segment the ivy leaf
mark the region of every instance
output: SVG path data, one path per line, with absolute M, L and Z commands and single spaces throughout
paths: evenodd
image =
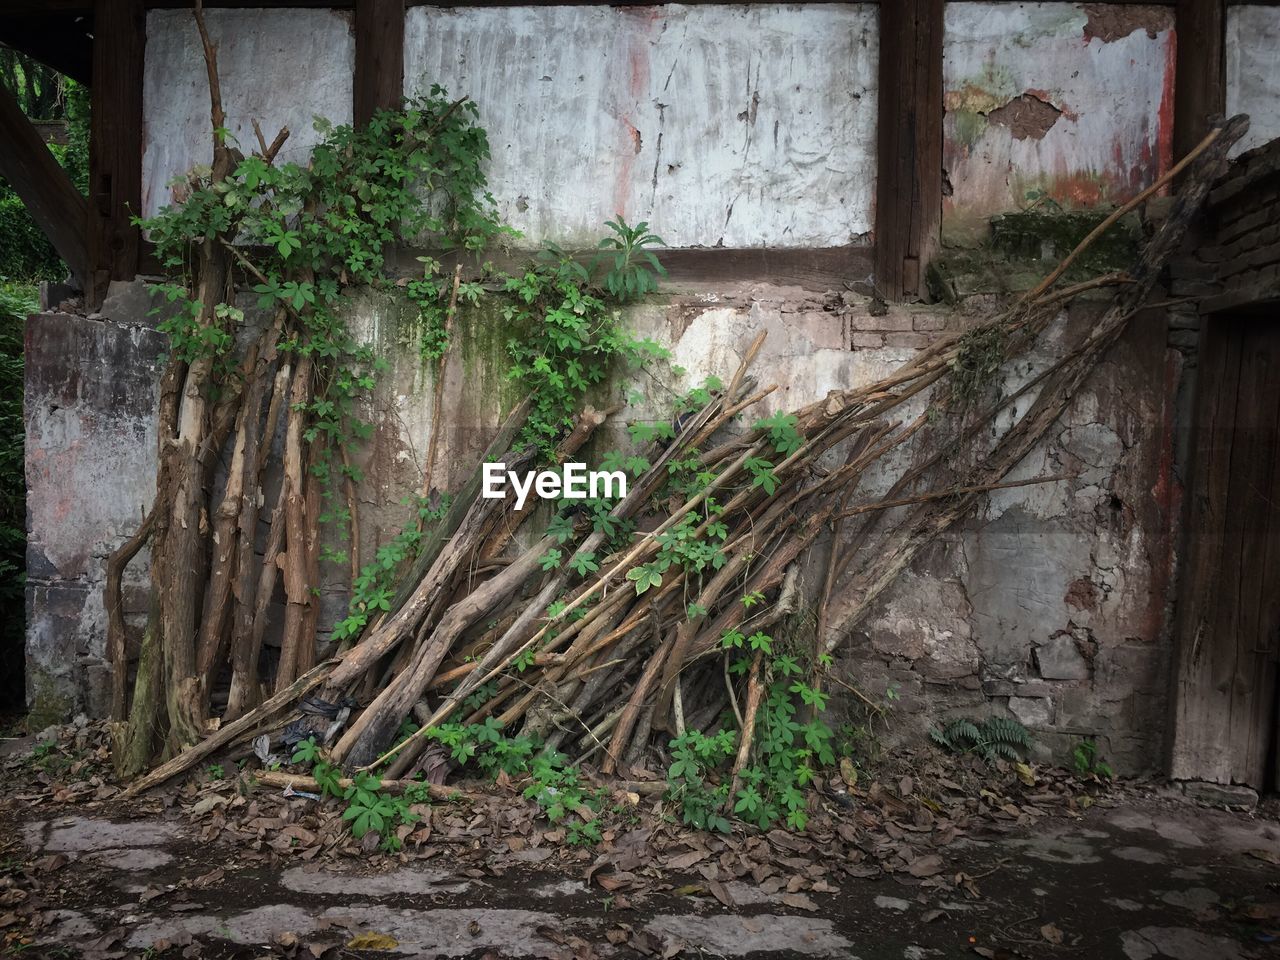
M 320 755 L 316 742 L 314 737 L 308 737 L 297 744 L 294 752 L 291 758 L 291 762 L 296 764 L 301 763 L 314 764 Z
M 641 595 L 652 587 L 659 587 L 662 583 L 662 574 L 651 565 L 647 564 L 638 568 L 634 568 L 628 572 L 627 577 L 635 583 L 636 594 Z
M 598 571 L 600 567 L 599 563 L 595 561 L 595 556 L 593 552 L 575 554 L 570 563 L 580 576 L 586 576 L 588 573 Z

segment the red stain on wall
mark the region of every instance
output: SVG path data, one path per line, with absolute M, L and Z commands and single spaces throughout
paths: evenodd
M 620 116 L 620 140 L 617 154 L 619 158 L 613 191 L 614 211 L 618 216 L 625 216 L 631 199 L 632 180 L 636 158 L 642 150 L 642 133 L 635 124 L 634 110 L 649 93 L 651 38 L 653 28 L 662 15 L 658 7 L 628 8 L 626 47 L 628 78 L 628 101 Z
M 1173 160 L 1172 153 L 1177 41 L 1176 32 L 1170 29 L 1165 47 L 1165 59 L 1162 96 L 1158 111 L 1157 145 L 1158 149 L 1157 166 L 1157 177 L 1166 172 L 1171 167 Z

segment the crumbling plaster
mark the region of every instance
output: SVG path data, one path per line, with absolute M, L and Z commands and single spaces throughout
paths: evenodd
M 1078 3 L 1010 3 L 948 2 L 944 13 L 944 167 L 951 194 L 944 199 L 943 236 L 949 242 L 967 242 L 983 234 L 989 216 L 1038 204 L 1057 204 L 1070 209 L 1123 202 L 1151 182 L 1170 164 L 1173 108 L 1174 39 L 1172 8 Z
M 111 309 L 115 319 L 49 314 L 32 318 L 27 325 L 25 398 L 27 510 L 27 696 L 35 729 L 80 709 L 101 717 L 108 708 L 109 671 L 105 651 L 106 617 L 101 591 L 107 556 L 135 529 L 154 496 L 156 432 L 154 412 L 158 396 L 159 364 L 166 343 L 144 316 L 131 310 Z M 144 607 L 145 553 L 125 585 L 124 606 L 133 612 Z

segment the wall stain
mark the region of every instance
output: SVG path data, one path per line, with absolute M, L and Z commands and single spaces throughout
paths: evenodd
M 1028 92 L 987 113 L 988 123 L 1007 127 L 1015 139 L 1042 139 L 1063 114 L 1062 110 L 1040 97 Z
M 1084 9 L 1087 19 L 1083 29 L 1083 36 L 1086 43 L 1095 38 L 1104 43 L 1110 43 L 1124 38 L 1138 30 L 1144 30 L 1149 38 L 1154 39 L 1158 33 L 1173 26 L 1173 12 L 1171 8 L 1153 5 L 1126 5 L 1111 3 L 1085 3 Z

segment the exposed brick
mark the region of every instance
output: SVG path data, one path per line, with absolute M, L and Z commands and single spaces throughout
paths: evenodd
M 890 333 L 885 336 L 886 346 L 891 347 L 921 349 L 925 348 L 932 342 L 933 338 L 925 334 L 917 333 Z
M 1219 292 L 1219 288 L 1216 284 L 1190 280 L 1174 279 L 1171 285 L 1171 292 L 1176 296 L 1210 296 Z
M 934 314 L 916 314 L 913 319 L 913 326 L 915 331 L 928 332 L 945 330 L 948 320 L 946 316 Z
M 1238 170 L 1210 192 L 1206 202 L 1211 207 L 1217 207 L 1238 196 L 1248 186 L 1243 170 Z
M 1275 215 L 1275 211 L 1264 209 L 1251 208 L 1252 212 L 1233 221 L 1225 221 L 1219 232 L 1218 239 L 1220 243 L 1228 243 L 1246 234 L 1256 230 L 1268 224 Z
M 1001 679 L 986 679 L 981 682 L 981 688 L 984 694 L 990 697 L 1048 697 L 1060 690 L 1057 685 L 1041 680 L 1031 680 L 1020 682 Z
M 851 335 L 851 347 L 856 348 L 882 348 L 885 344 L 884 336 L 879 334 L 860 332 L 856 332 Z
M 1249 251 L 1229 262 L 1222 265 L 1220 271 L 1220 276 L 1227 278 L 1246 271 L 1259 269 L 1275 263 L 1280 263 L 1280 242 Z
M 1185 256 L 1176 258 L 1170 262 L 1170 270 L 1173 277 L 1186 280 L 1204 280 L 1208 281 L 1216 279 L 1218 268 L 1215 264 L 1203 261 L 1194 256 Z
M 891 310 L 883 316 L 874 316 L 864 313 L 852 313 L 849 318 L 853 330 L 862 331 L 912 331 L 912 317 L 909 312 L 901 310 Z

